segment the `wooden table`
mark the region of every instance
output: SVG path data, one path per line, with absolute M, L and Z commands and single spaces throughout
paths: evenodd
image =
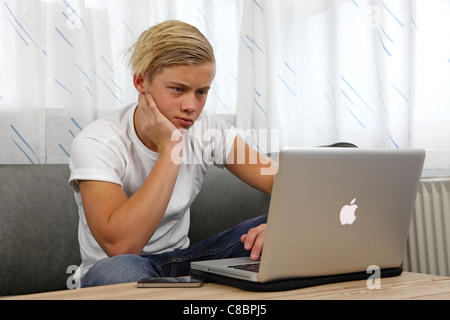
M 208 283 L 199 288 L 137 288 L 137 283 L 130 283 L 98 287 L 16 296 L 4 298 L 6 300 L 136 300 L 243 300 L 293 300 L 316 299 L 349 300 L 360 300 L 373 299 L 392 300 L 415 299 L 422 300 L 429 299 L 433 300 L 450 299 L 450 277 L 437 276 L 407 272 L 403 272 L 400 276 L 381 279 L 380 289 L 369 289 L 365 280 L 336 283 L 288 291 L 259 293 L 245 291 L 231 287 Z

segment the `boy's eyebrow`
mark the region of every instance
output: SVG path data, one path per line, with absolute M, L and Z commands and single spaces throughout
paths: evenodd
M 184 83 L 173 81 L 168 81 L 169 85 L 175 86 L 183 88 L 190 88 L 189 85 L 184 84 Z M 198 90 L 209 90 L 210 88 L 210 86 L 206 86 L 204 87 L 196 89 Z

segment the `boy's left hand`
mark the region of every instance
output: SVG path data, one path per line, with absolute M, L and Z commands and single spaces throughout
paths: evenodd
M 252 260 L 257 260 L 260 256 L 263 246 L 266 227 L 266 224 L 262 224 L 257 227 L 250 229 L 247 234 L 241 235 L 241 241 L 244 245 L 244 249 L 251 251 L 250 256 Z

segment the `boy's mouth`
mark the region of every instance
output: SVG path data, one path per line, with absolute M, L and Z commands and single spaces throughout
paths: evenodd
M 193 125 L 194 121 L 188 118 L 181 118 L 177 117 L 175 118 L 178 124 L 184 128 L 188 129 L 189 128 Z

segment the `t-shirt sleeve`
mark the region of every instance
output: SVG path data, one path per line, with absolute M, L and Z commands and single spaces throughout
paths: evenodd
M 123 161 L 116 151 L 104 143 L 95 139 L 86 137 L 80 137 L 73 140 L 70 151 L 70 155 L 71 155 L 69 164 L 71 175 L 70 173 L 69 184 L 78 192 L 79 190 L 78 181 L 83 180 L 91 180 L 109 182 L 122 186 L 121 177 L 122 175 Z

